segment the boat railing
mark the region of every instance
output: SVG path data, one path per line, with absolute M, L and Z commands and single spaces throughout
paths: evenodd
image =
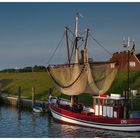
M 95 112 L 93 108 L 84 106 L 83 109 L 83 111 L 94 113 Z
M 62 98 L 60 98 L 52 96 L 48 98 L 51 98 L 49 99 L 51 103 L 55 103 L 54 104 L 58 103 L 62 105 L 69 105 L 70 107 L 71 103 L 69 100 Z

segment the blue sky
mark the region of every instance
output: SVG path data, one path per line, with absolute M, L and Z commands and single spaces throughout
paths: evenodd
M 64 31 L 64 27 L 67 26 L 72 30 L 74 29 L 74 19 L 75 13 L 79 12 L 83 14 L 84 18 L 79 18 L 79 30 L 82 32 L 86 27 L 90 28 L 90 33 L 107 49 L 112 53 L 124 50 L 122 46 L 122 38 L 130 36 L 135 40 L 136 47 L 136 51 L 140 53 L 140 3 L 99 3 L 95 2 L 89 3 L 84 2 L 74 3 L 49 3 L 0 3 L 0 69 L 30 66 L 39 65 L 46 65 L 53 51 L 56 47 Z M 89 40 L 90 56 L 94 58 L 94 60 L 106 60 L 112 57 L 108 54 L 95 43 Z M 65 49 L 61 48 L 54 58 L 54 63 L 66 57 Z

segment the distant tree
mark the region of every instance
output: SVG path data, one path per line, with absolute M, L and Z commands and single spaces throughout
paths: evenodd
M 6 72 L 5 73 L 9 72 L 13 72 L 17 71 L 13 68 L 9 69 L 5 69 L 0 71 L 2 72 Z
M 4 69 L 0 71 L 1 72 L 6 72 L 4 73 L 9 72 L 45 72 L 46 71 L 46 67 L 44 66 L 38 66 L 36 65 L 32 67 L 30 66 L 18 69 L 13 69 L 15 68 L 11 69 Z
M 39 66 L 35 65 L 32 69 L 32 71 L 37 72 L 41 72 L 46 71 L 46 67 L 44 66 Z

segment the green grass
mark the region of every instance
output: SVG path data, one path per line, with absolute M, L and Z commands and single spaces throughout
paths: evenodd
M 21 96 L 25 96 L 26 97 L 31 98 L 32 94 L 32 87 L 35 87 L 36 95 L 35 95 L 37 99 L 44 100 L 47 98 L 48 94 L 47 95 L 48 88 L 52 86 L 52 83 L 49 77 L 48 76 L 47 72 L 30 72 L 26 73 L 0 73 L 0 79 L 3 93 L 4 92 L 13 95 L 17 95 L 17 90 L 20 85 L 21 89 Z
M 114 81 L 111 86 L 108 92 L 108 93 L 112 92 L 113 93 L 117 93 L 122 94 L 124 90 L 126 90 L 128 87 L 128 77 L 127 79 L 128 74 L 125 72 L 119 72 L 116 76 Z M 130 80 L 129 84 L 130 82 L 130 89 L 137 89 L 140 94 L 140 71 L 136 72 L 130 72 L 130 77 L 129 82 Z
M 51 80 L 47 73 L 48 72 L 27 72 L 23 73 L 0 73 L 0 79 L 2 88 L 1 88 L 3 92 L 7 93 L 11 95 L 17 95 L 17 90 L 20 85 L 21 89 L 21 96 L 24 96 L 31 99 L 32 93 L 31 91 L 32 87 L 35 87 L 36 93 L 35 98 L 41 100 L 46 100 L 48 97 L 48 88 L 53 87 L 52 81 Z M 123 72 L 120 72 L 116 77 L 111 87 L 107 93 L 118 93 L 122 94 L 123 90 L 126 89 L 127 89 L 127 73 Z M 133 89 L 137 89 L 139 93 L 140 91 L 140 72 L 131 72 L 130 75 L 130 87 Z M 91 95 L 85 94 L 83 94 L 79 96 L 79 101 L 82 102 L 83 102 L 89 105 L 92 104 L 92 99 Z M 54 93 L 55 95 L 59 96 L 60 94 L 59 92 L 55 90 Z M 70 97 L 63 95 L 62 95 L 63 97 L 68 98 Z

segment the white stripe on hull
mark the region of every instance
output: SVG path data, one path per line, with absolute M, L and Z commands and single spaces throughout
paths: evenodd
M 80 125 L 90 127 L 102 129 L 114 130 L 123 131 L 140 131 L 140 125 L 138 126 L 128 126 L 124 127 L 120 125 L 121 126 L 116 125 L 118 126 L 113 125 L 115 126 L 112 125 L 110 127 L 109 125 L 107 126 L 106 124 L 106 127 L 103 123 L 102 125 L 94 124 L 93 122 L 89 123 L 87 123 L 76 120 L 60 115 L 62 114 L 55 113 L 55 112 L 51 110 L 51 112 L 54 118 L 61 121 L 68 122 L 68 123 Z

